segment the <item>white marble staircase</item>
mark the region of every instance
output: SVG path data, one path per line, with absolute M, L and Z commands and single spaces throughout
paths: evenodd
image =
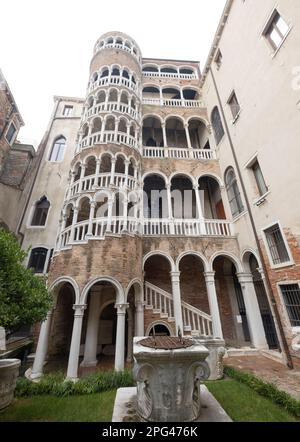
M 173 295 L 146 281 L 145 286 L 144 302 L 145 300 L 145 309 L 152 310 L 154 314 L 159 314 L 161 318 L 170 322 L 175 322 L 174 312 Z M 211 316 L 207 314 L 187 303 L 182 301 L 181 303 L 182 307 L 182 316 L 184 329 L 184 333 L 194 336 L 212 337 L 213 334 L 212 329 L 212 320 Z

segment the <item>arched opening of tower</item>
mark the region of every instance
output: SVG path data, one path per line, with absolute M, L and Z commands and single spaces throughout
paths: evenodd
M 196 196 L 191 179 L 183 175 L 177 175 L 171 179 L 172 213 L 173 217 L 177 219 L 193 219 L 197 218 Z
M 166 186 L 164 178 L 156 174 L 148 176 L 144 179 L 144 188 L 143 186 L 144 194 L 144 204 L 143 202 L 144 210 L 144 217 L 149 218 L 160 219 L 168 217 L 168 203 L 166 191 Z
M 143 146 L 154 147 L 163 147 L 164 145 L 163 134 L 160 120 L 158 118 L 154 117 L 149 117 L 143 120 Z
M 208 176 L 204 176 L 199 179 L 198 183 L 199 185 L 200 195 L 203 207 L 203 212 L 204 218 L 209 219 L 226 219 L 221 193 L 220 186 L 217 180 L 213 178 Z
M 188 146 L 185 128 L 181 119 L 171 117 L 173 118 L 168 118 L 166 122 L 166 127 L 167 143 L 168 147 L 185 148 L 189 147 Z
M 210 149 L 209 136 L 208 130 L 203 122 L 197 119 L 191 119 L 188 124 L 189 134 L 191 145 L 194 149 Z

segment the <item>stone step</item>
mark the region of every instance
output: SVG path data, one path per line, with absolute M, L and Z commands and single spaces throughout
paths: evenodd
M 283 356 L 284 355 L 277 350 L 260 350 L 260 353 L 261 355 L 273 360 L 280 363 L 285 364 Z
M 244 347 L 240 348 L 228 348 L 224 357 L 230 357 L 249 356 L 258 356 L 260 353 L 261 352 L 257 349 L 249 347 Z
M 151 305 L 146 305 L 145 308 L 147 310 L 153 310 L 153 306 Z

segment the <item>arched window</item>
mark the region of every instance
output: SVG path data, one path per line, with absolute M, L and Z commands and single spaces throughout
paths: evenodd
M 66 143 L 66 139 L 64 137 L 60 137 L 55 140 L 55 141 L 50 154 L 49 161 L 56 162 L 61 162 L 63 158 Z
M 32 268 L 34 271 L 34 273 L 44 273 L 45 265 L 48 252 L 47 248 L 43 248 L 39 247 L 41 248 L 36 248 L 32 249 L 28 265 L 28 268 Z
M 224 130 L 220 115 L 219 111 L 217 107 L 215 107 L 212 112 L 211 117 L 212 126 L 213 128 L 216 141 L 217 146 L 218 145 L 223 137 L 225 133 Z
M 233 218 L 234 217 L 243 212 L 244 209 L 237 181 L 233 168 L 229 168 L 225 174 L 225 178 L 226 188 L 230 205 L 230 206 Z
M 50 204 L 46 197 L 44 196 L 36 203 L 34 212 L 33 217 L 31 223 L 32 226 L 43 226 L 45 225 Z

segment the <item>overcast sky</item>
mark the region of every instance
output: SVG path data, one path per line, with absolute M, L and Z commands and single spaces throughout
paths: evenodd
M 2 18 L 0 29 L 0 66 L 14 96 L 25 123 L 19 135 L 19 141 L 33 143 L 36 147 L 45 132 L 53 107 L 53 95 L 60 95 L 76 97 L 84 97 L 89 74 L 88 70 L 94 44 L 103 33 L 114 30 L 125 32 L 135 39 L 141 48 L 143 57 L 168 58 L 191 60 L 199 60 L 203 69 L 226 0 L 76 0 L 6 0 L 1 3 L 0 13 Z

